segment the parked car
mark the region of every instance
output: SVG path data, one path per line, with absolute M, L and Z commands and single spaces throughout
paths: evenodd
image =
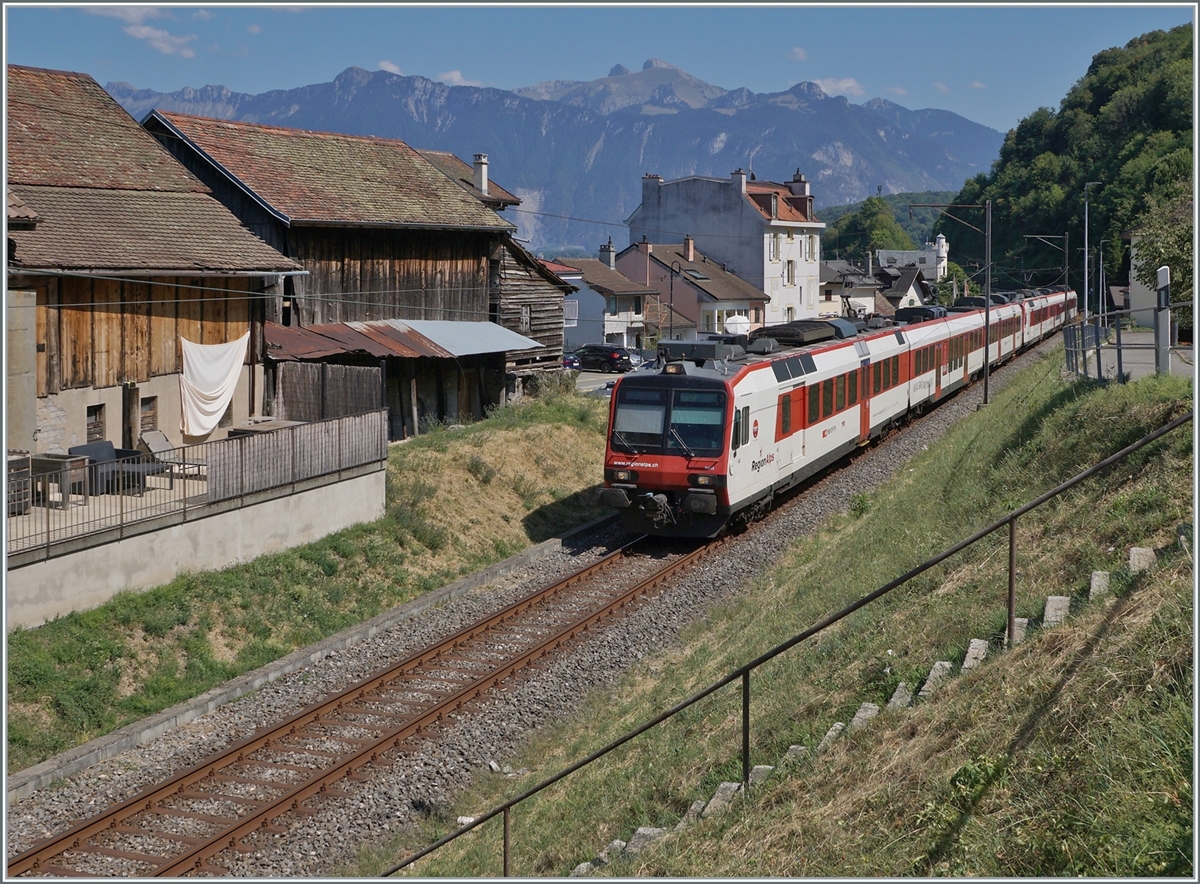
M 582 367 L 580 358 L 574 353 L 564 353 L 562 361 L 563 367 L 571 370 L 580 371 Z
M 605 344 L 590 344 L 579 348 L 574 352 L 581 362 L 582 368 L 587 369 L 595 368 L 604 371 L 626 372 L 632 369 L 632 364 L 629 351 L 622 347 Z

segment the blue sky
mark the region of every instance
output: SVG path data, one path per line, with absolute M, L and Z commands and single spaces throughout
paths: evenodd
M 384 69 L 446 82 L 511 89 L 553 79 L 585 81 L 605 76 L 616 63 L 637 71 L 648 58 L 659 58 L 726 90 L 743 86 L 757 93 L 783 91 L 800 81 L 813 81 L 857 104 L 879 96 L 913 109 L 940 107 L 1005 132 L 1042 105 L 1055 108 L 1098 51 L 1123 44 L 1144 32 L 1194 22 L 1194 5 L 1136 4 L 1107 5 L 745 5 L 523 5 L 154 6 L 5 4 L 5 62 L 88 73 L 102 84 L 115 80 L 167 93 L 188 86 L 223 85 L 236 92 L 256 93 L 330 81 L 349 66 Z

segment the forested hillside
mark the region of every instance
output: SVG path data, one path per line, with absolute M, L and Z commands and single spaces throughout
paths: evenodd
M 866 248 L 915 248 L 932 239 L 932 228 L 940 214 L 940 209 L 922 207 L 950 203 L 956 195 L 953 191 L 930 191 L 915 193 L 885 194 L 847 205 L 822 208 L 817 216 L 828 225 L 823 236 L 822 253 L 824 259 L 839 258 L 859 261 L 864 259 Z M 907 244 L 897 233 L 906 234 L 912 244 Z M 886 211 L 878 211 L 880 202 L 886 207 Z
M 992 172 L 969 179 L 953 203 L 993 203 L 993 284 L 1000 287 L 1061 281 L 1062 251 L 1029 236 L 1069 236 L 1071 284 L 1080 288 L 1083 274 L 1085 183 L 1089 182 L 1088 233 L 1094 281 L 1101 240 L 1108 279 L 1123 282 L 1128 278 L 1128 242 L 1121 237 L 1137 227 L 1149 236 L 1153 215 L 1174 212 L 1190 225 L 1193 178 L 1193 43 L 1191 26 L 1181 26 L 1168 32 L 1154 31 L 1096 55 L 1086 73 L 1065 96 L 1058 110 L 1041 107 L 1008 133 Z M 984 210 L 960 209 L 955 213 L 979 231 L 943 217 L 934 228 L 953 242 L 956 260 L 965 266 L 984 260 Z M 1177 254 L 1156 258 L 1172 264 L 1172 300 L 1191 301 L 1191 248 Z

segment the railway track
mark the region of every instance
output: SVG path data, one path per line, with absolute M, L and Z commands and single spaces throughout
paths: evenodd
M 684 553 L 642 552 L 651 541 L 641 537 L 585 567 L 336 694 L 330 696 L 101 812 L 33 845 L 8 861 L 8 876 L 141 877 L 229 874 L 218 856 L 225 851 L 256 852 L 259 840 L 286 833 L 287 815 L 313 815 L 320 803 L 346 796 L 338 781 L 371 779 L 373 766 L 389 766 L 397 754 L 412 751 L 446 727 L 450 727 L 524 670 L 546 663 L 580 636 L 628 610 L 668 580 L 723 546 L 720 542 L 698 546 Z M 636 578 L 621 579 L 622 566 L 635 557 L 643 563 Z

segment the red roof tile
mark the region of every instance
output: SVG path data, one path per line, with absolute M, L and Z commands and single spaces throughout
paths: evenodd
M 292 223 L 368 225 L 497 230 L 512 230 L 516 228 L 465 191 L 403 141 L 226 121 L 156 110 L 153 114 L 225 170 Z

